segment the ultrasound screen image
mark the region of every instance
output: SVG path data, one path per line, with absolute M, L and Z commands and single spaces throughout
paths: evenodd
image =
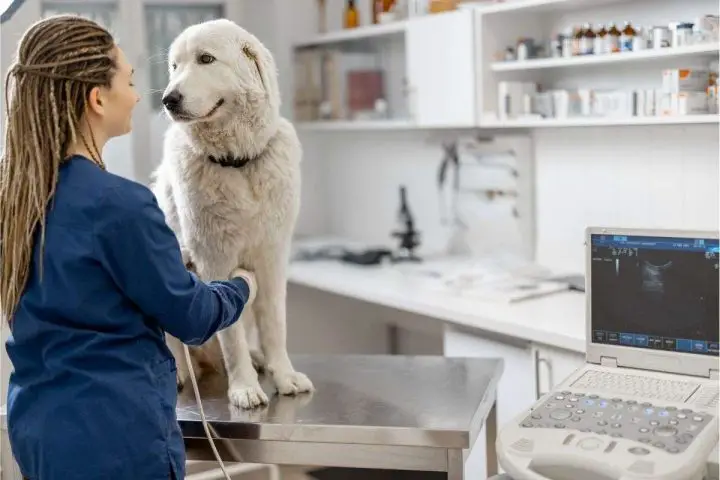
M 720 255 L 718 239 L 702 239 L 592 235 L 591 281 L 591 307 L 593 342 L 646 348 L 670 350 L 718 356 L 720 286 L 718 264 Z

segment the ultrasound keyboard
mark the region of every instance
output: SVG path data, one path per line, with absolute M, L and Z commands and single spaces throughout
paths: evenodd
M 593 433 L 597 435 L 606 435 L 613 439 L 625 438 L 643 444 L 630 452 L 640 456 L 649 455 L 649 448 L 661 449 L 671 454 L 677 454 L 686 450 L 709 423 L 714 416 L 704 412 L 696 412 L 691 409 L 659 405 L 648 402 L 640 403 L 634 400 L 625 400 L 620 397 L 604 397 L 594 394 L 587 395 L 582 392 L 562 391 L 533 410 L 521 423 L 522 428 L 546 428 L 576 430 L 580 433 Z M 617 447 L 617 442 L 608 441 L 605 450 L 607 454 Z M 574 437 L 573 431 L 569 431 L 563 443 L 570 443 Z
M 589 370 L 571 385 L 574 389 L 608 392 L 629 395 L 633 397 L 638 397 L 669 402 L 685 402 L 700 387 L 699 383 L 691 381 L 661 379 L 631 374 Z
M 696 402 L 689 403 L 688 398 L 694 395 L 693 399 L 701 397 L 700 389 L 709 387 L 699 382 L 637 376 L 598 370 L 586 370 L 565 384 L 557 391 L 545 396 L 530 409 L 500 431 L 497 448 L 500 465 L 516 480 L 576 480 L 582 478 L 597 480 L 697 480 L 702 479 L 707 459 L 718 440 L 718 426 L 717 409 Z M 603 391 L 580 388 L 591 384 Z

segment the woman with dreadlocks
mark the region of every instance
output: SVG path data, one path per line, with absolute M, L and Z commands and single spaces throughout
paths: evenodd
M 160 479 L 184 478 L 184 447 L 175 415 L 177 395 L 174 359 L 164 342 L 164 331 L 189 344 L 201 344 L 219 330 L 233 324 L 254 295 L 254 275 L 238 269 L 229 281 L 203 283 L 185 268 L 179 245 L 148 188 L 106 172 L 101 151 L 109 139 L 130 132 L 132 110 L 139 99 L 132 84 L 133 70 L 110 34 L 96 23 L 72 15 L 44 19 L 30 27 L 20 41 L 16 60 L 6 78 L 7 131 L 0 166 L 0 308 L 12 332 L 6 347 L 14 368 L 8 391 L 8 423 L 12 450 L 24 477 L 33 480 Z

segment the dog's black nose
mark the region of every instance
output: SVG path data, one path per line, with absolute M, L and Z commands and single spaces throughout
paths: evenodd
M 181 110 L 181 106 L 183 98 L 183 96 L 178 90 L 173 90 L 162 98 L 162 103 L 169 111 L 174 112 Z

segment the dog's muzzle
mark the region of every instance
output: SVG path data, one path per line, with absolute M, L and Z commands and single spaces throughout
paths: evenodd
M 164 107 L 171 113 L 176 114 L 182 114 L 182 106 L 183 96 L 178 90 L 173 90 L 162 98 L 162 102 Z

